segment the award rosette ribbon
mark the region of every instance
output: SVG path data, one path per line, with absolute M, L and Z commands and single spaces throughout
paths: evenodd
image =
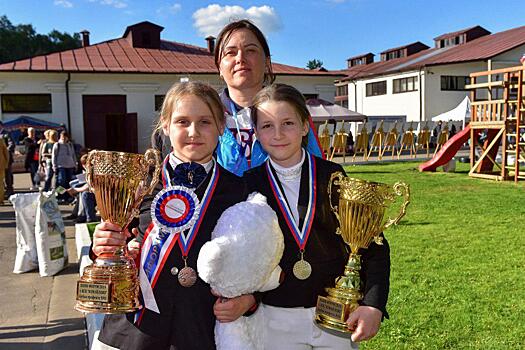
M 342 277 L 336 278 L 335 288 L 326 288 L 327 296 L 319 296 L 317 301 L 315 322 L 321 328 L 340 337 L 350 337 L 351 333 L 345 322 L 350 314 L 359 306 L 359 302 L 362 298 L 360 274 L 361 260 L 358 253 L 359 249 L 366 248 L 374 241 L 378 244 L 382 244 L 381 232 L 399 221 L 405 214 L 410 198 L 409 186 L 399 181 L 393 186 L 346 177 L 341 172 L 335 172 L 331 177 L 328 187 L 330 203 L 339 223 L 339 227 L 336 233 L 341 235 L 345 243 L 350 246 L 351 252 Z M 394 219 L 389 218 L 383 221 L 386 209 L 395 201 L 398 196 L 403 196 L 403 201 L 399 213 Z M 333 185 L 339 186 L 339 204 L 334 207 L 331 200 Z
M 86 180 L 91 190 L 95 195 L 97 204 L 102 220 L 120 225 L 124 230 L 134 217 L 138 216 L 138 208 L 146 195 L 151 193 L 157 183 L 161 169 L 161 164 L 159 152 L 149 148 L 144 155 L 119 152 L 114 152 L 93 150 L 89 153 L 86 164 Z M 77 283 L 77 292 L 75 309 L 85 313 L 125 313 L 135 311 L 141 307 L 138 300 L 139 285 L 138 278 L 138 272 L 134 260 L 128 256 L 126 247 L 122 246 L 113 253 L 104 253 L 98 256 L 93 264 L 85 268 L 83 275 Z M 151 179 L 148 184 L 149 173 L 153 166 L 154 170 Z
M 194 285 L 197 279 L 197 274 L 195 270 L 187 265 L 187 256 L 193 240 L 197 232 L 193 229 L 199 217 L 201 206 L 199 199 L 192 189 L 182 186 L 169 186 L 158 193 L 152 202 L 151 211 L 151 216 L 155 224 L 159 230 L 158 242 L 152 245 L 151 254 L 149 254 L 146 260 L 145 269 L 148 279 L 152 279 L 154 270 L 160 257 L 160 253 L 155 257 L 155 251 L 161 249 L 166 235 L 173 234 L 179 234 L 178 240 L 182 251 L 185 264 L 177 273 L 179 283 L 184 287 L 190 287 Z
M 140 283 L 144 299 L 145 308 L 160 313 L 152 291 L 162 270 L 163 262 L 163 257 L 168 256 L 177 242 L 185 265 L 171 268 L 170 273 L 177 276 L 179 284 L 183 287 L 190 288 L 196 283 L 198 278 L 196 270 L 188 264 L 188 256 L 214 192 L 219 178 L 218 164 L 214 164 L 209 181 L 200 201 L 194 189 L 178 183 L 192 184 L 195 177 L 191 166 L 185 166 L 190 163 L 175 164 L 169 154 L 164 161 L 162 175 L 163 188 L 153 199 L 150 210 L 152 222 L 145 235 L 143 249 L 143 260 L 141 267 Z M 168 162 L 176 172 L 180 164 L 187 171 L 188 181 L 183 181 L 179 178 L 170 179 L 170 174 L 168 170 Z

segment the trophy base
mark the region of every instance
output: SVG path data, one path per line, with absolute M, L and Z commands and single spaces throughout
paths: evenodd
M 328 297 L 320 296 L 318 298 L 316 309 L 315 322 L 318 327 L 330 333 L 339 337 L 350 338 L 352 333 L 348 328 L 346 321 L 351 312 L 353 312 L 359 305 L 357 301 L 361 299 L 361 293 L 352 289 L 332 288 L 327 288 Z
M 134 261 L 124 256 L 111 259 L 97 259 L 95 263 L 85 268 L 83 275 L 77 283 L 77 292 L 75 309 L 84 313 L 94 313 L 117 314 L 133 312 L 141 308 L 138 298 L 138 290 L 139 286 L 136 267 Z
M 317 327 L 326 332 L 341 338 L 346 338 L 350 339 L 353 333 L 349 330 L 346 324 L 342 325 L 337 322 L 334 322 L 329 319 L 325 319 L 321 316 L 317 316 L 314 323 L 315 323 Z

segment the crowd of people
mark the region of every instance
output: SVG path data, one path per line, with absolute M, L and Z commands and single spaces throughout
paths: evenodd
M 30 183 L 29 191 L 39 191 L 48 192 L 52 190 L 56 190 L 57 199 L 60 204 L 74 204 L 73 213 L 65 218 L 74 219 L 78 222 L 93 222 L 100 218 L 96 216 L 94 195 L 90 192 L 82 174 L 85 161 L 85 150 L 72 142 L 67 131 L 58 131 L 54 129 L 47 129 L 41 135 L 37 135 L 37 131 L 34 127 L 21 128 L 17 142 L 0 122 L 0 181 L 5 186 L 0 186 L 0 199 L 5 200 L 14 193 L 14 187 L 13 166 L 17 143 L 22 146 L 21 153 L 24 159 L 24 169 L 29 173 Z

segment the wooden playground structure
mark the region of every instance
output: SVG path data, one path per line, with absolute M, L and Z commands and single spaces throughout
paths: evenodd
M 524 84 L 525 64 L 521 66 L 470 73 L 471 83 L 465 87 L 471 90 L 471 103 L 472 109 L 471 116 L 470 153 L 471 167 L 469 176 L 497 180 L 512 180 L 517 181 L 525 179 L 524 169 L 520 169 L 520 162 L 525 162 L 525 99 Z M 501 144 L 501 162 L 495 161 Z M 477 150 L 480 155 L 475 161 Z M 480 140 L 479 136 L 483 134 L 484 138 Z

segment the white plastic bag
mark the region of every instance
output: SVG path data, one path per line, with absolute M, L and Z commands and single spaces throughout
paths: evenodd
M 49 276 L 53 276 L 67 266 L 68 262 L 68 253 L 64 225 L 60 210 L 57 202 L 55 192 L 48 192 L 46 193 L 41 193 L 39 199 L 39 204 L 36 217 L 35 235 L 37 248 L 38 258 L 39 272 L 42 277 Z
M 11 195 L 9 200 L 13 205 L 16 217 L 16 237 L 17 249 L 13 273 L 24 273 L 36 269 L 38 265 L 37 251 L 35 237 L 35 227 L 36 213 L 38 205 L 38 199 L 39 193 L 32 192 L 34 193 L 22 193 Z

